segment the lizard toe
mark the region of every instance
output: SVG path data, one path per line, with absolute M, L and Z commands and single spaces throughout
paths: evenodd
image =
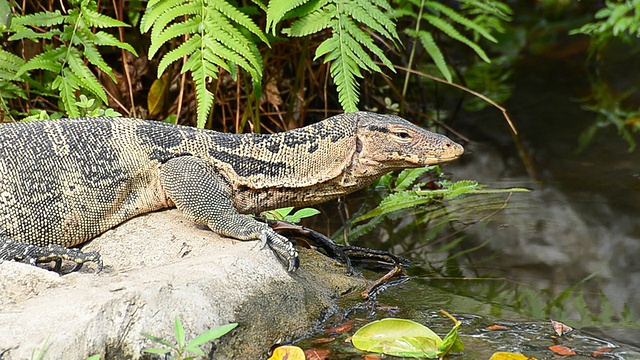
M 299 267 L 299 255 L 291 240 L 272 231 L 266 230 L 261 232 L 261 238 L 263 242 L 266 237 L 266 244 L 272 249 L 279 259 L 286 267 L 289 272 L 295 272 Z

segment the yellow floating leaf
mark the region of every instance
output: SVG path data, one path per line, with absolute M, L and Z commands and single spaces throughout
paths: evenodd
M 274 349 L 272 356 L 267 360 L 305 360 L 305 355 L 304 351 L 300 348 L 296 346 L 281 346 Z
M 517 353 L 503 352 L 496 352 L 491 356 L 489 360 L 536 360 L 538 359 L 532 357 L 528 357 L 522 354 Z

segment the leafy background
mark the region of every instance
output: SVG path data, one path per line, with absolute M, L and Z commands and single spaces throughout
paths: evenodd
M 381 110 L 415 115 L 415 119 L 435 120 L 430 108 L 409 106 L 404 100 L 409 87 L 418 86 L 429 79 L 412 76 L 409 69 L 440 76 L 447 82 L 458 80 L 464 84 L 465 73 L 479 63 L 492 61 L 483 44 L 497 41 L 494 34 L 504 31 L 504 22 L 509 20 L 511 9 L 499 0 L 464 0 L 450 4 L 418 0 L 304 0 L 242 1 L 220 0 L 167 0 L 99 2 L 95 0 L 10 3 L 0 0 L 0 18 L 4 19 L 3 33 L 4 41 L 0 56 L 0 104 L 4 121 L 30 119 L 121 114 L 125 116 L 160 119 L 176 123 L 234 131 L 274 131 L 302 126 L 307 118 L 324 117 L 340 111 Z M 444 49 L 451 43 L 458 44 L 455 63 Z M 468 60 L 461 63 L 460 54 Z

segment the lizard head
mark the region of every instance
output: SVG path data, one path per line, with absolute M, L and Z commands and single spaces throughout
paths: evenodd
M 370 168 L 377 168 L 377 172 L 388 171 L 396 169 L 419 167 L 447 162 L 456 159 L 462 155 L 464 151 L 463 147 L 443 135 L 425 130 L 397 116 L 362 112 L 353 114 L 358 117 L 357 141 L 356 146 L 360 164 L 365 165 Z

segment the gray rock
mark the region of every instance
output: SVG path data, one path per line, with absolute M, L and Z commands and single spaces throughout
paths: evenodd
M 101 251 L 106 269 L 96 274 L 93 265 L 85 265 L 82 271 L 61 276 L 47 270 L 24 264 L 5 262 L 0 264 L 0 359 L 26 359 L 44 349 L 46 359 L 81 359 L 98 353 L 109 359 L 140 358 L 142 349 L 158 346 L 140 335 L 143 331 L 173 341 L 173 325 L 176 315 L 181 319 L 188 340 L 209 329 L 232 322 L 238 322 L 240 326 L 216 342 L 215 359 L 264 358 L 271 344 L 305 335 L 331 313 L 337 311 L 336 297 L 365 286 L 363 279 L 347 276 L 344 267 L 314 251 L 301 249 L 301 267 L 297 273 L 288 274 L 269 249 L 261 249 L 260 241 L 245 242 L 222 238 L 185 220 L 176 209 L 137 217 L 94 240 L 83 249 Z M 201 348 L 207 352 L 214 348 L 210 343 Z

